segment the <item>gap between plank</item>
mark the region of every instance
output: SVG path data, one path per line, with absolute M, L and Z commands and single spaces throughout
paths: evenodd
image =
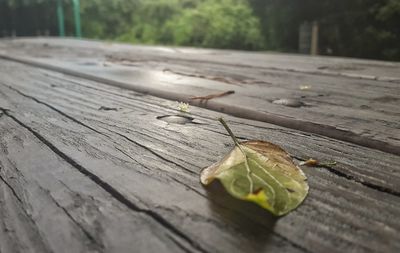
M 73 159 L 64 153 L 55 146 L 44 137 L 40 134 L 31 128 L 20 121 L 6 110 L 0 108 L 3 113 L 24 128 L 30 132 L 56 154 L 61 158 L 67 162 L 84 175 L 91 179 L 95 183 L 107 192 L 117 200 L 132 210 L 147 215 L 156 221 L 172 233 L 176 235 L 184 240 L 188 243 L 195 249 L 204 253 L 208 252 L 197 243 L 157 213 L 151 210 L 141 208 L 132 202 L 116 189 L 96 175 L 91 172 L 82 166 Z
M 192 105 L 227 114 L 241 118 L 263 122 L 272 124 L 288 128 L 316 134 L 351 143 L 396 155 L 400 155 L 400 147 L 386 142 L 365 137 L 356 134 L 348 130 L 339 129 L 333 126 L 325 125 L 313 122 L 294 119 L 281 115 L 265 112 L 261 112 L 233 105 L 229 105 L 216 101 L 209 100 L 205 102 L 201 101 L 191 100 L 188 95 L 183 94 L 130 84 L 96 76 L 72 70 L 66 69 L 52 65 L 18 57 L 12 57 L 0 54 L 0 59 L 16 62 L 35 67 L 49 70 L 81 78 L 86 79 L 121 88 L 170 100 L 175 101 L 179 101 L 188 103 Z
M 0 113 L 7 116 L 30 132 L 55 153 L 83 174 L 89 178 L 119 201 L 130 209 L 134 211 L 146 214 L 158 222 L 168 230 L 174 233 L 182 238 L 194 248 L 200 252 L 207 253 L 201 246 L 172 225 L 161 216 L 153 211 L 141 208 L 137 206 L 132 202 L 126 198 L 114 188 L 96 175 L 92 173 L 61 151 L 41 135 L 25 124 L 20 121 L 12 115 L 10 114 L 10 110 L 0 107 Z M 82 126 L 87 128 L 103 136 L 110 137 L 98 131 L 51 106 L 33 97 L 26 95 L 19 91 L 6 85 L 5 86 L 15 91 L 19 94 L 23 96 L 31 99 L 38 103 L 42 104 L 59 113 L 63 116 Z M 288 238 L 275 232 L 274 234 L 294 247 L 304 252 L 310 252 L 305 248 L 288 239 Z M 173 241 L 186 252 L 191 252 L 180 243 L 168 236 Z M 191 187 L 184 184 L 187 187 L 204 197 L 206 197 Z M 135 143 L 143 148 L 145 148 L 150 152 L 154 152 L 141 144 L 134 142 Z M 5 181 L 4 182 L 13 190 L 11 186 Z M 173 163 L 177 166 L 183 168 L 181 165 Z M 16 197 L 18 197 L 14 191 L 13 191 Z M 113 132 L 116 134 L 120 135 L 119 133 Z M 182 184 L 181 182 L 174 180 L 179 183 Z M 128 138 L 122 135 L 121 135 L 123 137 Z
M 355 176 L 348 175 L 340 171 L 330 167 L 326 166 L 321 166 L 335 175 L 346 179 L 363 185 L 371 189 L 398 197 L 400 197 L 400 192 L 394 190 L 386 187 L 381 186 L 371 183 L 360 180 L 354 177 Z M 109 136 L 80 121 L 49 104 L 42 101 L 32 96 L 25 94 L 17 89 L 12 87 L 5 84 L 0 83 L 2 85 L 9 88 L 17 93 L 22 96 L 30 99 L 49 108 L 54 111 L 76 123 L 96 133 L 109 138 Z M 114 133 L 143 148 L 165 161 L 171 162 L 182 169 L 192 174 L 194 173 L 186 169 L 180 165 L 167 159 L 145 146 L 141 144 L 136 142 L 125 136 L 116 132 L 109 130 Z M 8 115 L 9 110 L 7 109 L 0 108 L 0 113 L 3 113 L 3 115 Z M 298 160 L 305 161 L 301 158 L 293 155 L 290 156 Z M 224 135 L 225 133 L 216 132 Z

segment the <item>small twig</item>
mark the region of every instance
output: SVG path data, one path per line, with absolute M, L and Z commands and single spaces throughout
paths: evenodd
M 230 90 L 225 92 L 215 94 L 211 94 L 206 96 L 194 96 L 189 98 L 192 100 L 197 100 L 195 99 L 202 100 L 209 100 L 215 98 L 226 96 L 232 94 L 236 93 L 235 92 L 234 90 Z
M 335 161 L 327 161 L 321 162 L 318 160 L 312 158 L 306 159 L 293 155 L 290 154 L 291 157 L 296 159 L 302 162 L 299 163 L 300 166 L 321 167 L 330 168 L 333 166 L 337 165 L 337 162 Z

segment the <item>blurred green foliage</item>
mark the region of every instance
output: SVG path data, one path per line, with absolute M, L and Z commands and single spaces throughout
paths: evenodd
M 109 1 L 95 0 L 82 2 L 82 22 L 85 35 L 92 38 L 110 39 L 127 42 L 153 44 L 162 44 L 241 49 L 264 49 L 265 45 L 259 20 L 253 13 L 251 7 L 247 1 L 237 0 L 157 0 L 150 1 L 141 0 L 115 0 Z
M 197 5 L 196 8 L 185 9 L 180 15 L 175 15 L 172 19 L 165 23 L 166 29 L 171 35 L 169 37 L 174 44 L 181 45 L 189 45 L 207 47 L 243 49 L 261 49 L 265 46 L 258 17 L 254 16 L 251 8 L 245 1 L 231 0 L 222 0 L 218 1 L 212 0 L 206 0 Z
M 320 25 L 320 53 L 347 56 L 392 60 L 400 60 L 400 0 L 256 0 L 81 0 L 82 29 L 85 37 L 136 43 L 177 45 L 254 50 L 270 50 L 290 52 L 296 52 L 298 48 L 298 36 L 299 26 L 306 21 L 317 21 Z M 57 28 L 54 0 L 0 0 L 0 32 L 5 29 L 16 29 L 18 35 L 36 35 L 28 32 L 36 27 L 46 27 L 52 35 L 57 35 Z M 63 0 L 67 19 L 66 23 L 69 35 L 73 35 L 73 23 L 71 11 L 71 0 Z M 45 11 L 40 15 L 40 10 Z

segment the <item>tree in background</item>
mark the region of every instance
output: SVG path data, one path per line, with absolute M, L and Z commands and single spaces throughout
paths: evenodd
M 168 44 L 172 44 L 171 38 L 165 30 L 165 24 L 176 15 L 180 14 L 186 6 L 184 5 L 189 1 L 171 0 L 156 0 L 152 1 L 140 0 L 137 9 L 132 13 L 130 25 L 126 31 L 116 38 L 117 40 L 138 43 L 155 44 L 159 43 Z
M 231 0 L 81 0 L 81 9 L 83 37 L 123 41 L 131 43 L 160 44 L 255 50 L 270 50 L 288 52 L 298 52 L 299 26 L 306 21 L 318 21 L 320 28 L 319 48 L 321 54 L 392 60 L 400 60 L 400 0 Z M 0 36 L 21 35 L 25 36 L 43 34 L 57 35 L 57 24 L 54 0 L 0 0 Z M 72 19 L 71 0 L 64 0 L 67 35 L 73 35 L 74 28 Z
M 264 47 L 264 43 L 259 20 L 253 13 L 246 1 L 232 0 L 222 0 L 218 1 L 212 0 L 207 0 L 202 2 L 195 8 L 186 9 L 182 14 L 175 16 L 166 23 L 166 30 L 172 34 L 172 43 L 180 45 L 187 45 L 207 47 L 243 49 L 251 49 L 249 50 L 261 49 Z
M 132 25 L 128 31 L 117 38 L 120 40 L 125 41 L 147 43 L 153 44 L 158 43 L 179 45 L 221 48 L 248 49 L 262 49 L 264 45 L 260 24 L 258 19 L 252 12 L 251 8 L 246 1 L 240 0 L 205 0 L 201 1 L 191 0 L 158 0 L 154 1 L 141 1 L 138 11 L 133 14 Z
M 137 10 L 140 6 L 138 0 L 85 0 L 81 2 L 81 9 L 82 29 L 85 37 L 100 39 L 106 39 L 113 40 L 125 33 L 133 26 L 132 16 L 138 14 Z M 69 26 L 72 22 L 72 16 L 67 19 Z
M 248 0 L 259 18 L 260 17 L 263 33 L 267 42 L 267 49 L 274 50 L 296 52 L 298 45 L 298 31 L 300 24 L 306 21 L 318 21 L 320 28 L 320 53 L 323 54 L 393 60 L 400 60 L 400 25 L 400 0 L 304 0 L 300 1 L 296 0 Z
M 0 36 L 21 36 L 44 35 L 56 34 L 57 30 L 57 24 L 54 20 L 56 19 L 55 4 L 51 5 L 49 1 L 56 2 L 52 0 L 0 0 Z
M 374 58 L 381 58 L 391 60 L 400 60 L 400 0 L 389 0 L 384 2 L 383 0 L 384 4 L 377 4 L 370 9 L 371 15 L 373 15 L 375 20 L 374 25 L 367 26 L 366 33 L 367 38 L 369 34 L 373 39 L 372 41 L 368 41 L 369 43 L 368 47 L 374 50 Z M 362 54 L 359 54 L 360 57 L 366 57 Z

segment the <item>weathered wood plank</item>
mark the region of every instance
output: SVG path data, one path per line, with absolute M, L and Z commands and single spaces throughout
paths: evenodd
M 49 146 L 44 143 L 30 132 L 26 127 L 12 117 L 4 116 L 0 119 L 1 146 L 0 159 L 0 251 L 5 253 L 24 252 L 132 252 L 132 241 L 136 252 L 172 252 L 180 252 L 195 251 L 197 250 L 172 230 L 140 210 L 133 210 L 120 203 L 110 194 L 74 168 L 70 161 L 66 161 Z
M 13 87 L 17 87 L 21 85 L 20 83 L 29 82 L 34 82 L 36 89 L 28 92 L 34 92 L 39 98 L 44 97 L 54 98 L 54 103 L 59 103 L 64 100 L 57 101 L 59 97 L 72 96 L 67 100 L 70 100 L 76 96 L 76 91 L 72 93 L 67 89 L 63 89 L 65 80 L 66 79 L 61 79 L 56 75 L 51 77 L 45 76 L 47 72 L 42 73 L 38 73 L 36 68 L 23 67 L 19 64 L 15 64 L 10 62 L 5 73 L 15 73 L 15 75 L 9 75 L 10 79 L 5 76 L 2 79 Z M 354 162 L 351 152 L 347 154 L 348 160 L 344 162 L 346 163 L 345 170 L 340 172 L 355 178 L 359 181 L 369 183 L 377 187 L 387 188 L 389 191 L 400 192 L 400 187 L 398 184 L 398 177 L 393 174 L 393 170 L 397 173 L 400 169 L 397 165 L 393 164 L 389 166 L 395 167 L 390 171 L 378 170 L 374 169 L 357 171 L 356 166 L 348 166 Z M 303 152 L 303 156 L 308 156 L 312 155 L 316 157 L 329 158 L 329 155 L 333 152 L 338 155 L 349 151 L 343 150 L 335 146 L 332 146 L 327 154 L 324 154 L 325 151 L 314 153 L 322 145 L 327 145 L 327 139 L 321 138 L 311 151 Z M 113 89 L 107 86 L 102 88 L 102 90 L 105 94 L 100 101 L 108 101 L 110 100 L 120 102 L 125 100 L 118 93 L 113 96 L 108 95 Z M 372 158 L 367 154 L 361 154 L 357 154 L 358 158 L 363 158 L 360 162 L 364 163 L 369 161 Z M 85 100 L 79 97 L 72 102 L 81 105 Z M 101 102 L 89 100 L 89 104 L 97 103 L 98 109 L 102 106 Z M 21 71 L 19 67 L 24 68 L 25 75 L 16 74 Z M 152 104 L 160 103 L 159 100 L 153 98 L 151 101 Z M 139 129 L 146 132 L 149 130 L 142 126 Z M 255 128 L 251 128 L 252 132 L 258 132 L 259 130 Z M 302 143 L 301 138 L 305 135 L 300 135 L 299 143 Z M 92 85 L 92 87 L 96 87 L 96 89 L 100 89 L 97 85 Z M 52 83 L 49 87 L 49 77 Z M 0 62 L 0 66 L 4 67 L 5 65 Z M 93 97 L 97 97 L 100 95 L 93 95 Z M 291 135 L 290 131 L 285 131 Z M 84 85 L 82 81 L 80 85 Z M 130 104 L 129 99 L 127 104 Z M 89 117 L 90 113 L 86 116 Z M 285 139 L 286 141 L 291 139 Z
M 30 127 L 31 131 L 41 136 L 66 156 L 75 161 L 90 175 L 94 175 L 131 202 L 145 210 L 150 210 L 172 224 L 207 251 L 257 252 L 271 250 L 287 251 L 332 252 L 352 251 L 357 252 L 396 252 L 400 247 L 398 241 L 400 224 L 397 218 L 400 212 L 399 195 L 400 157 L 330 139 L 286 129 L 263 123 L 227 117 L 238 137 L 265 139 L 281 145 L 297 157 L 313 157 L 336 160 L 339 165 L 332 170 L 321 168 L 304 168 L 311 187 L 310 194 L 303 205 L 294 212 L 276 221 L 266 213 L 252 205 L 247 205 L 232 199 L 218 191 L 208 191 L 199 185 L 198 176 L 200 169 L 212 163 L 229 150 L 230 140 L 213 119 L 217 113 L 196 108 L 192 108 L 196 124 L 176 125 L 156 120 L 157 116 L 176 113 L 173 102 L 72 77 L 36 69 L 14 63 L 0 83 L 0 107 L 11 109 L 7 114 Z M 102 106 L 117 109 L 109 111 L 98 110 Z
M 20 50 L 28 49 L 34 45 L 57 51 L 63 55 L 74 54 L 73 51 L 78 50 L 82 52 L 81 56 L 92 57 L 95 53 L 100 58 L 106 52 L 132 54 L 137 59 L 152 57 L 158 59 L 161 57 L 167 60 L 173 60 L 177 59 L 204 62 L 217 63 L 222 65 L 228 63 L 232 65 L 290 71 L 294 72 L 340 76 L 362 79 L 370 79 L 399 82 L 400 78 L 399 70 L 400 64 L 396 62 L 389 62 L 346 58 L 309 56 L 268 52 L 250 52 L 227 50 L 220 50 L 176 47 L 154 46 L 134 46 L 127 44 L 104 42 L 92 40 L 85 40 L 50 38 L 36 38 L 16 39 L 9 39 L 1 41 L 0 49 L 4 52 L 13 48 Z M 53 57 L 50 51 L 42 51 L 31 52 L 38 57 Z
M 0 252 L 49 252 L 42 240 L 35 226 L 24 209 L 21 205 L 21 201 L 17 198 L 12 189 L 5 182 L 1 176 L 0 179 L 0 248 Z
M 47 136 L 38 138 L 58 153 L 71 164 L 84 169 L 84 174 L 90 178 L 97 178 L 97 171 L 101 172 L 101 177 L 94 182 L 135 212 L 136 209 L 148 214 L 162 224 L 184 238 L 174 239 L 193 246 L 187 250 L 191 252 L 224 251 L 240 252 L 244 250 L 251 252 L 257 252 L 269 249 L 274 251 L 279 250 L 290 252 L 304 252 L 297 245 L 276 234 L 271 234 L 270 228 L 261 226 L 253 230 L 251 226 L 258 226 L 255 222 L 245 217 L 239 218 L 238 215 L 217 207 L 215 212 L 219 211 L 224 215 L 233 216 L 233 222 L 219 224 L 217 217 L 209 218 L 206 214 L 201 215 L 197 213 L 211 213 L 204 198 L 205 193 L 199 196 L 196 192 L 190 191 L 184 180 L 180 183 L 169 177 L 164 176 L 160 178 L 162 171 L 152 170 L 153 162 L 164 168 L 163 161 L 150 161 L 143 165 L 130 162 L 129 148 L 120 152 L 112 146 L 101 144 L 102 139 L 84 129 L 79 125 L 74 124 L 71 130 L 80 133 L 78 137 L 57 131 L 53 132 L 64 145 L 62 150 L 58 150 L 53 145 L 54 139 L 47 141 Z M 32 126 L 31 133 L 37 136 L 41 136 L 43 130 L 48 131 L 47 124 L 40 126 L 36 125 L 32 122 L 25 122 Z M 62 124 L 63 119 L 58 116 L 45 113 L 53 119 L 52 124 Z M 200 205 L 193 205 L 195 199 L 201 199 L 206 209 L 194 212 Z M 124 221 L 126 226 L 132 225 L 132 229 L 139 229 L 134 221 Z M 24 124 L 18 116 L 10 113 L 10 117 L 20 124 Z M 164 249 L 159 251 L 175 252 L 174 248 L 163 245 Z M 263 222 L 268 224 L 274 220 L 268 214 Z M 85 144 L 87 138 L 96 140 L 94 144 Z M 90 161 L 83 161 L 81 155 L 89 155 Z M 115 212 L 115 218 L 118 219 L 124 214 L 122 210 L 120 214 Z M 132 231 L 126 231 L 126 236 L 131 236 L 136 233 Z M 245 234 L 238 237 L 239 228 Z M 15 105 L 21 108 L 22 100 Z M 177 231 L 175 227 L 182 229 L 185 233 Z M 85 169 L 87 165 L 91 167 L 89 172 Z M 110 154 L 104 153 L 104 146 Z M 141 154 L 143 160 L 148 155 Z M 31 108 L 36 111 L 44 108 Z M 160 228 L 154 228 L 154 234 Z M 230 228 L 233 224 L 237 229 Z M 146 236 L 153 236 L 149 232 Z M 138 239 L 139 242 L 147 239 Z M 41 129 L 36 133 L 37 127 Z M 115 145 L 115 140 L 110 144 Z M 74 153 L 70 158 L 70 152 Z M 96 146 L 102 147 L 97 150 Z M 118 191 L 113 187 L 117 186 Z M 112 252 L 119 252 L 117 249 Z M 118 237 L 118 233 L 113 236 Z M 199 236 L 202 240 L 198 241 Z M 165 169 L 172 170 L 167 167 Z
M 181 54 L 179 50 L 173 54 L 165 48 L 133 47 L 118 45 L 112 46 L 95 42 L 73 42 L 69 45 L 62 41 L 51 41 L 43 49 L 41 40 L 28 40 L 28 42 L 14 42 L 7 48 L 13 56 L 23 53 L 26 60 L 27 55 L 37 57 L 29 60 L 44 64 L 48 67 L 58 67 L 58 71 L 65 71 L 91 78 L 105 80 L 113 84 L 171 99 L 187 101 L 191 95 L 206 95 L 234 89 L 236 94 L 203 103 L 196 101 L 191 102 L 210 109 L 222 111 L 241 117 L 264 121 L 283 126 L 319 134 L 400 155 L 400 116 L 398 109 L 400 94 L 397 83 L 351 78 L 340 75 L 324 75 L 320 73 L 305 73 L 280 69 L 269 69 L 260 62 L 253 59 L 260 67 L 248 67 L 237 64 L 229 58 L 224 58 L 224 52 L 243 61 L 249 60 L 239 52 L 229 52 L 221 51 L 222 56 L 215 57 L 200 50 Z M 293 108 L 277 105 L 271 102 L 281 98 L 296 99 L 305 105 L 298 108 Z M 310 90 L 300 90 L 301 85 L 311 86 Z M 208 57 L 208 61 L 200 60 L 199 56 Z M 307 65 L 307 59 L 303 65 L 295 61 L 298 66 Z M 256 56 L 258 55 L 250 54 L 249 59 Z M 392 68 L 400 69 L 395 64 Z M 383 62 L 380 67 L 386 66 Z

